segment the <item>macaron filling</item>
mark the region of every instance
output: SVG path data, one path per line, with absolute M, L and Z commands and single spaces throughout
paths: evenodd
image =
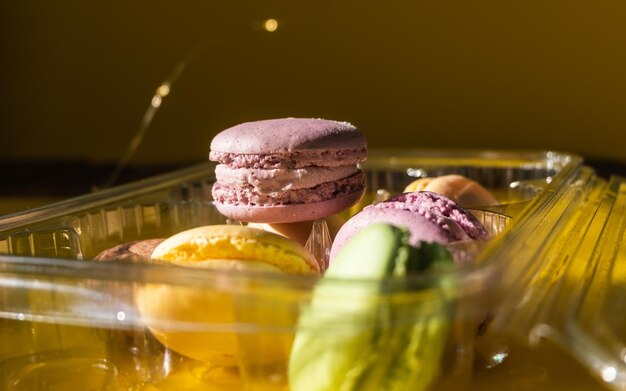
M 294 189 L 303 189 L 312 188 L 327 182 L 332 182 L 347 178 L 355 174 L 359 171 L 357 167 L 353 165 L 333 167 L 321 167 L 313 166 L 295 169 L 262 169 L 232 168 L 223 164 L 219 164 L 216 168 L 215 172 L 217 181 L 223 185 L 238 188 L 245 188 L 252 187 L 261 193 L 283 192 Z
M 213 185 L 212 194 L 215 201 L 224 204 L 255 206 L 273 206 L 299 204 L 320 202 L 330 200 L 344 195 L 361 192 L 365 185 L 365 178 L 363 173 L 359 171 L 355 174 L 335 181 L 325 182 L 310 188 L 292 189 L 270 192 L 264 192 L 253 186 L 241 187 L 237 187 L 231 186 L 218 182 Z
M 329 166 L 334 167 L 342 165 L 355 165 L 364 162 L 367 156 L 367 149 L 363 148 L 351 150 L 296 151 L 281 153 L 255 154 L 241 154 L 215 151 L 211 151 L 209 157 L 211 161 L 215 161 L 229 166 L 233 168 L 248 168 L 263 169 L 286 168 L 298 168 L 310 166 Z

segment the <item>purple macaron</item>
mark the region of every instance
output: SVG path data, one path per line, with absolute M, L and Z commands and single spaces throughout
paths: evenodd
M 228 217 L 243 221 L 261 223 L 286 223 L 319 219 L 339 212 L 358 202 L 365 191 L 365 177 L 357 165 L 367 158 L 367 142 L 363 133 L 349 123 L 319 119 L 286 118 L 243 123 L 222 131 L 211 142 L 210 160 L 218 162 L 216 169 L 216 181 L 211 192 L 217 209 Z
M 483 239 L 488 238 L 488 233 L 482 224 L 469 212 L 445 196 L 435 193 L 422 191 L 398 195 L 378 204 L 369 206 L 346 222 L 336 235 L 331 251 L 330 258 L 331 263 L 344 245 L 356 232 L 373 223 L 386 223 L 401 227 L 406 227 L 410 234 L 409 243 L 416 246 L 421 241 L 433 243 L 447 244 L 456 242 Z

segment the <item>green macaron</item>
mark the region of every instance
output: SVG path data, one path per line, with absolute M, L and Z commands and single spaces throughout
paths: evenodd
M 454 304 L 450 294 L 454 287 L 449 277 L 419 278 L 406 278 L 437 270 L 454 268 L 454 259 L 442 245 L 422 242 L 417 246 L 409 245 L 409 231 L 387 224 L 372 224 L 355 235 L 347 242 L 314 291 L 310 305 L 302 311 L 289 363 L 289 382 L 291 390 L 321 391 L 326 390 L 422 390 L 430 387 L 440 372 L 440 360 L 449 331 Z

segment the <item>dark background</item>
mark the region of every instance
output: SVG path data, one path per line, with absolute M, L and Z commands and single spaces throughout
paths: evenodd
M 321 117 L 353 122 L 366 133 L 371 147 L 433 147 L 554 149 L 579 153 L 606 173 L 620 169 L 626 160 L 626 4 L 622 1 L 391 1 L 258 1 L 64 0 L 34 1 L 0 0 L 0 118 L 1 160 L 10 177 L 0 193 L 53 193 L 63 195 L 88 191 L 108 177 L 134 135 L 157 87 L 193 49 L 203 48 L 186 68 L 159 109 L 141 145 L 118 182 L 205 160 L 212 135 L 242 121 L 289 116 Z M 277 19 L 278 29 L 270 34 L 262 25 L 269 18 Z

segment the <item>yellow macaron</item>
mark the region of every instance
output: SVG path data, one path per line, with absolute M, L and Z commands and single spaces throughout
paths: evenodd
M 292 240 L 265 230 L 235 225 L 212 225 L 194 228 L 177 234 L 169 238 L 156 247 L 150 258 L 190 266 L 200 262 L 215 260 L 234 260 L 242 262 L 260 262 L 277 268 L 287 273 L 301 274 L 319 272 L 319 266 L 311 254 L 302 246 Z
M 246 292 L 237 292 L 238 288 L 221 285 L 229 278 L 224 278 L 220 287 L 213 286 L 208 280 L 206 287 L 159 284 L 147 284 L 138 289 L 136 296 L 138 308 L 156 339 L 164 345 L 182 355 L 201 361 L 219 365 L 238 365 L 241 354 L 238 336 L 233 331 L 237 321 L 235 306 L 236 296 Z M 195 228 L 177 234 L 163 241 L 153 252 L 151 258 L 165 262 L 187 267 L 223 270 L 230 272 L 244 271 L 297 274 L 319 274 L 319 266 L 314 257 L 301 245 L 280 235 L 254 228 L 231 225 L 214 225 Z M 269 363 L 286 360 L 291 342 L 291 336 L 276 333 L 258 336 L 262 343 L 255 347 L 263 361 Z M 276 313 L 267 314 L 266 318 L 285 318 L 294 315 L 277 308 Z M 176 326 L 180 324 L 193 324 L 198 330 L 190 331 Z M 288 318 L 280 322 L 292 322 Z

